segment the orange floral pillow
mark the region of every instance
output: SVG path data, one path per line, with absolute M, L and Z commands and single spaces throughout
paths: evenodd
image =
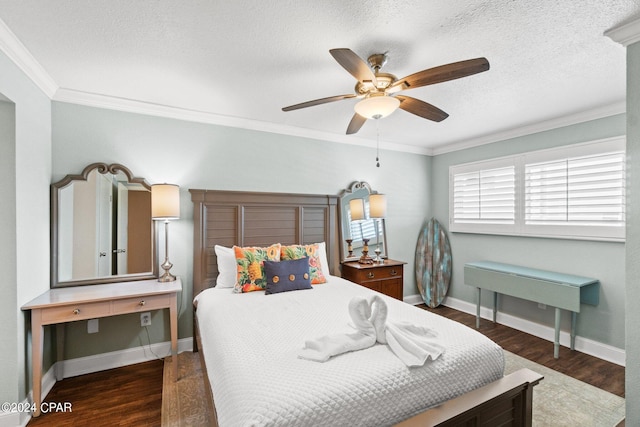
M 234 288 L 234 292 L 238 293 L 242 293 L 261 290 L 265 290 L 267 281 L 264 272 L 264 260 L 275 261 L 280 261 L 280 255 L 281 245 L 278 243 L 265 248 L 261 247 L 240 247 L 234 246 L 233 248 L 236 260 L 237 270 L 236 282 Z
M 322 269 L 320 259 L 320 253 L 318 244 L 312 244 L 308 245 L 299 245 L 281 246 L 281 260 L 294 260 L 306 257 L 309 257 L 309 270 L 311 278 L 311 284 L 319 284 L 324 283 L 327 281 Z

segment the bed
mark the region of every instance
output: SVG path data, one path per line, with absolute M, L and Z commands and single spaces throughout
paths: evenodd
M 194 208 L 194 347 L 200 352 L 206 387 L 217 426 L 271 425 L 423 425 L 531 425 L 532 388 L 542 377 L 525 369 L 503 378 L 503 352 L 496 344 L 470 328 L 339 278 L 337 196 L 317 195 L 190 190 Z M 387 345 L 376 344 L 364 350 L 341 354 L 324 363 L 298 358 L 304 340 L 347 330 L 350 322 L 347 306 L 354 297 L 370 297 L 374 295 L 381 297 L 388 308 L 388 322 L 403 321 L 431 328 L 445 351 L 441 356 L 418 367 L 406 367 Z M 249 246 L 266 247 L 276 242 L 286 245 L 320 243 L 323 250 L 322 268 L 326 271 L 326 283 L 314 285 L 309 289 L 266 295 L 264 291 L 237 294 L 229 287 L 213 286 L 220 272 L 215 247 Z

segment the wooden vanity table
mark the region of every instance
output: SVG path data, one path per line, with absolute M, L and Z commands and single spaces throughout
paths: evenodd
M 54 324 L 58 325 L 58 355 L 62 354 L 63 335 L 64 331 L 63 324 L 68 322 L 169 308 L 172 360 L 172 369 L 178 373 L 177 352 L 178 319 L 177 300 L 177 293 L 182 290 L 182 284 L 179 277 L 175 282 L 159 283 L 156 279 L 95 285 L 86 285 L 51 289 L 24 305 L 21 310 L 31 310 L 33 396 L 35 411 L 32 416 L 40 416 L 43 346 L 43 326 Z M 61 373 L 57 371 L 56 376 L 58 380 L 62 379 Z

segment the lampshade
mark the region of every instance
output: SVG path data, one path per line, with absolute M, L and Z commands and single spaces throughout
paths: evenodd
M 151 202 L 152 220 L 165 220 L 178 219 L 180 216 L 180 207 L 179 186 L 172 184 L 156 184 L 151 186 Z
M 365 98 L 356 104 L 354 108 L 359 115 L 370 119 L 377 119 L 385 117 L 394 112 L 400 106 L 400 100 L 394 97 L 382 94 L 374 94 Z
M 364 200 L 359 198 L 350 200 L 349 205 L 351 216 L 352 221 L 360 220 L 364 220 L 365 218 Z
M 387 205 L 386 196 L 383 194 L 371 194 L 369 197 L 369 208 L 370 218 L 386 218 Z

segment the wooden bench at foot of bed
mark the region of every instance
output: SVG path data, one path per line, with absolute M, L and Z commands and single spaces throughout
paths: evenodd
M 485 386 L 448 401 L 437 407 L 419 414 L 396 425 L 396 427 L 467 426 L 532 426 L 532 408 L 533 388 L 544 376 L 525 368 L 519 370 Z

